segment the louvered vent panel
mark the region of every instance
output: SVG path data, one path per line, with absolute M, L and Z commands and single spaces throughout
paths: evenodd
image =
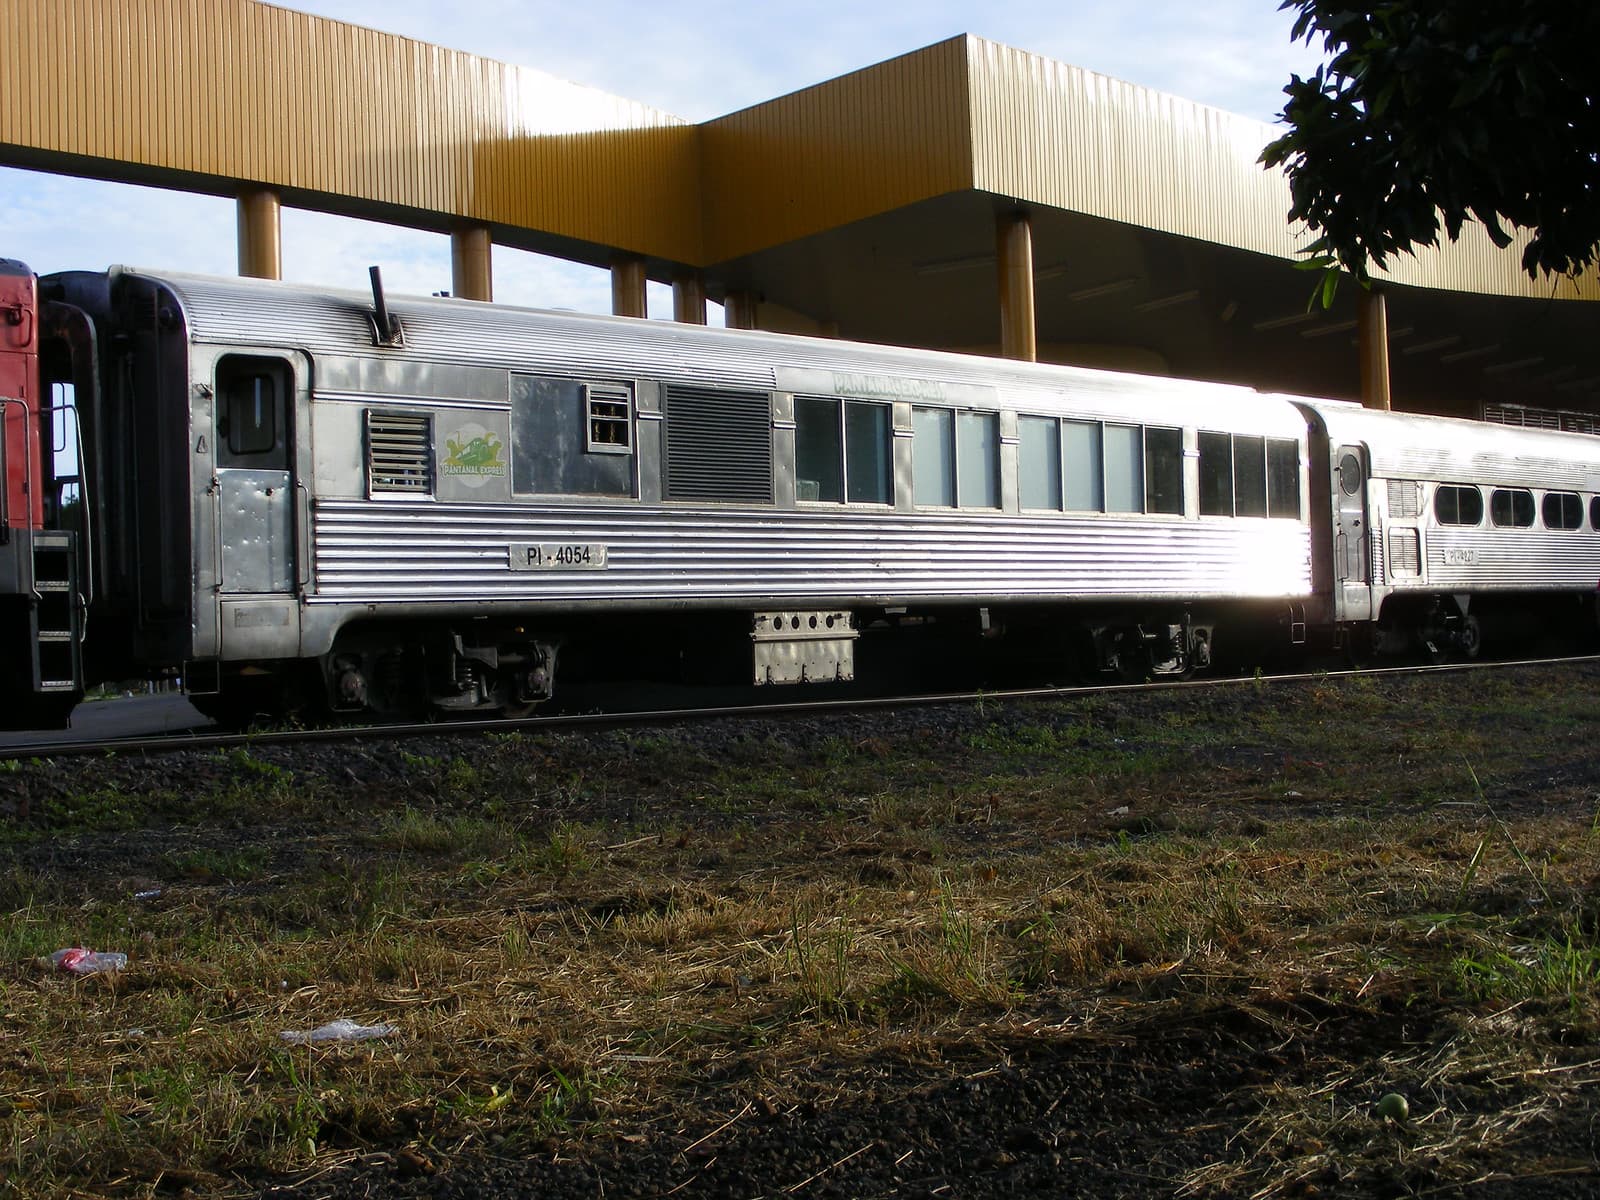
M 431 495 L 434 487 L 432 455 L 432 419 L 427 415 L 366 410 L 367 464 L 369 495 Z
M 713 500 L 772 503 L 772 450 L 770 404 L 768 394 L 683 387 L 668 387 L 665 400 L 665 498 L 671 500 Z
M 1420 545 L 1417 530 L 1391 530 L 1388 537 L 1389 562 L 1388 566 L 1392 576 L 1406 575 L 1415 576 L 1421 573 Z
M 1389 480 L 1388 485 L 1388 510 L 1390 518 L 1413 518 L 1419 515 L 1420 510 L 1418 485 L 1414 482 L 1402 480 Z

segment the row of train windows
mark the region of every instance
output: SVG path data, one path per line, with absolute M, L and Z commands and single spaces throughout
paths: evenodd
M 1480 488 L 1470 485 L 1440 485 L 1436 490 L 1434 500 L 1435 518 L 1441 525 L 1460 526 L 1480 526 L 1484 517 L 1484 501 Z M 1490 491 L 1489 518 L 1492 525 L 1498 527 L 1525 528 L 1534 526 L 1536 508 L 1533 493 L 1525 489 L 1496 488 Z M 1574 493 L 1550 492 L 1545 495 L 1540 506 L 1543 526 L 1557 530 L 1577 530 L 1583 526 L 1583 505 L 1581 497 Z M 1589 521 L 1591 529 L 1600 530 L 1600 497 L 1593 497 L 1589 505 Z
M 1023 416 L 1018 421 L 1019 500 L 1023 509 L 1125 513 L 1183 514 L 1184 508 L 1182 430 L 1175 428 Z M 795 400 L 797 497 L 803 501 L 893 504 L 892 435 L 889 405 L 863 401 L 799 397 Z M 913 411 L 913 503 L 927 507 L 998 508 L 1000 503 L 998 414 L 917 406 Z M 1203 432 L 1199 434 L 1200 515 L 1298 518 L 1300 514 L 1299 449 L 1295 440 Z
M 1178 428 L 1023 415 L 1018 420 L 1019 501 L 1026 511 L 1184 514 L 1183 432 Z M 625 387 L 519 376 L 513 391 L 514 492 L 622 493 L 631 487 L 632 395 Z M 796 495 L 803 502 L 893 505 L 894 489 L 892 406 L 883 402 L 799 396 L 794 401 Z M 920 507 L 995 509 L 1001 507 L 999 416 L 994 413 L 914 405 L 909 435 L 912 441 L 913 502 Z M 1201 431 L 1198 436 L 1199 511 L 1202 516 L 1299 518 L 1301 509 L 1299 446 L 1295 440 Z M 730 463 L 706 455 L 708 435 L 727 451 L 728 394 L 669 390 L 667 408 L 669 494 L 675 498 L 754 499 L 770 490 L 767 474 L 736 494 L 725 477 Z M 418 414 L 368 412 L 369 487 L 374 493 L 432 491 L 431 421 Z M 766 396 L 743 395 L 751 412 L 749 452 L 766 441 Z M 716 478 L 701 479 L 695 470 L 710 467 Z M 618 455 L 609 465 L 594 456 Z M 239 431 L 257 427 L 239 419 Z

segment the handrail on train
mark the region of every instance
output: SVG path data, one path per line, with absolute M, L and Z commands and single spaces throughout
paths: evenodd
M 55 510 L 58 523 L 65 527 L 62 517 L 62 494 L 66 486 L 74 484 L 78 487 L 78 527 L 82 572 L 81 593 L 84 604 L 91 602 L 94 594 L 94 566 L 92 520 L 92 508 L 89 495 L 81 418 L 75 403 L 52 405 L 46 411 L 51 415 L 53 429 L 57 413 L 69 413 L 73 426 L 76 476 L 55 478 Z M 54 439 L 50 451 L 55 454 Z
M 32 411 L 27 403 L 19 398 L 0 396 L 0 529 L 8 529 L 7 520 L 8 489 L 3 484 L 9 477 L 5 458 L 9 441 L 4 435 L 7 407 L 13 405 L 21 409 L 23 416 L 24 442 L 24 495 L 29 497 L 33 495 L 34 482 L 32 477 L 33 457 L 26 449 L 28 421 Z M 32 516 L 30 511 L 25 520 Z

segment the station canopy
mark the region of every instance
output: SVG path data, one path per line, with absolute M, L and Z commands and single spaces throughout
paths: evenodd
M 532 70 L 250 0 L 0 0 L 0 39 L 22 48 L 0 80 L 0 163 L 230 195 L 270 187 L 289 205 L 445 231 L 486 227 L 495 242 L 607 267 L 629 257 L 663 283 L 693 273 L 711 298 L 749 297 L 759 326 L 869 341 L 983 352 L 999 350 L 998 229 L 1023 215 L 1031 232 L 1038 355 L 1047 360 L 1235 382 L 1269 390 L 1358 399 L 1357 286 L 1347 282 L 1330 311 L 1310 304 L 1314 278 L 1295 266 L 1309 234 L 1287 224 L 1288 184 L 1257 164 L 1272 127 L 966 34 L 701 124 Z M 1561 411 L 1576 428 L 1600 411 L 1600 375 L 1588 351 L 1600 329 L 1600 279 L 1531 281 L 1520 269 L 1521 240 L 1501 252 L 1473 225 L 1459 243 L 1397 261 L 1383 281 L 1395 408 L 1549 422 Z

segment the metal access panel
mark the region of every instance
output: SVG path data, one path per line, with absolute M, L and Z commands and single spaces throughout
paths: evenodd
M 225 593 L 288 593 L 294 589 L 293 496 L 289 471 L 234 469 L 217 471 L 221 517 L 221 590 Z
M 853 650 L 858 634 L 848 611 L 790 611 L 756 613 L 751 636 L 754 650 L 754 681 L 757 685 L 778 684 L 846 682 L 854 678 Z

